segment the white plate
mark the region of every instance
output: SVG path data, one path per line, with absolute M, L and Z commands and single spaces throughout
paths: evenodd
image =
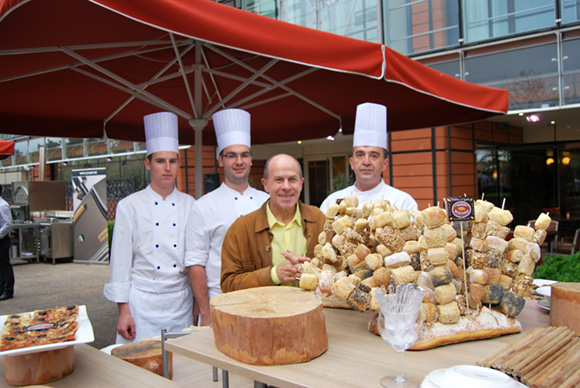
M 550 308 L 550 303 L 546 300 L 539 300 L 537 303 L 539 307 L 540 307 L 546 310 L 550 311 L 551 307 Z
M 508 375 L 494 369 L 477 366 L 467 365 L 458 365 L 450 368 L 435 370 L 427 376 L 428 381 L 436 388 L 487 388 L 491 387 L 496 388 L 519 388 L 525 386 L 509 377 Z
M 112 350 L 118 347 L 124 345 L 122 344 L 112 344 L 114 345 L 110 345 L 104 348 L 100 349 L 100 351 L 105 353 L 111 355 Z
M 88 317 L 85 305 L 80 305 L 77 319 L 79 327 L 76 333 L 76 338 L 74 341 L 70 341 L 52 344 L 41 345 L 4 351 L 0 351 L 0 356 L 34 353 L 49 350 L 53 350 L 77 344 L 94 342 L 94 335 L 92 326 Z M 3 328 L 8 315 L 0 316 L 0 328 Z
M 539 287 L 548 286 L 552 284 L 557 283 L 557 281 L 542 279 L 534 279 L 533 284 Z
M 543 287 L 538 287 L 535 292 L 538 294 L 548 298 L 551 297 L 551 286 L 541 286 Z

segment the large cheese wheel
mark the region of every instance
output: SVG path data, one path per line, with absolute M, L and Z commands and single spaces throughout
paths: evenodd
M 551 298 L 550 305 L 551 309 L 550 314 L 550 326 L 566 326 L 575 331 L 576 335 L 580 335 L 580 283 L 557 283 L 552 285 L 551 286 Z
M 322 301 L 315 293 L 293 287 L 278 286 L 280 287 L 259 287 L 222 294 L 214 297 L 210 300 L 211 318 L 216 347 L 223 353 L 241 362 L 254 365 L 281 365 L 307 361 L 318 356 L 327 350 L 328 344 Z
M 126 361 L 163 377 L 162 345 L 160 341 L 156 340 L 146 340 L 144 341 L 139 341 L 123 345 L 113 349 L 112 348 L 111 355 L 122 359 Z M 171 380 L 173 374 L 173 363 L 172 352 L 168 352 L 168 375 Z

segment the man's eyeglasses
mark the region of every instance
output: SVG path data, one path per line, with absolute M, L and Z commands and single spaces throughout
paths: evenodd
M 227 153 L 222 155 L 222 157 L 226 159 L 235 160 L 239 157 L 243 159 L 247 159 L 251 157 L 251 153 L 249 152 L 245 152 L 240 154 L 234 153 Z

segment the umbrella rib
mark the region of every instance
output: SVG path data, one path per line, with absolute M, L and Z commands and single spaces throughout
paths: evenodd
M 148 41 L 137 41 L 113 43 L 85 44 L 87 45 L 75 45 L 65 46 L 75 51 L 100 49 L 117 48 L 139 46 L 146 46 L 163 45 L 168 46 L 172 43 L 164 40 L 152 40 Z M 16 49 L 0 50 L 0 56 L 30 54 L 38 54 L 54 52 L 60 52 L 63 46 L 49 46 L 45 47 L 40 47 Z M 191 41 L 191 39 L 186 39 L 178 42 L 178 45 L 184 45 Z
M 12 81 L 16 80 L 59 71 L 63 70 L 68 69 L 72 66 L 74 67 L 84 65 L 80 60 L 79 62 L 54 67 L 18 75 L 1 79 L 0 78 L 0 83 Z M 157 51 L 161 48 L 153 48 L 151 49 L 147 49 L 136 51 L 125 52 L 108 56 L 97 58 L 92 60 L 92 62 L 96 63 L 108 61 L 123 58 L 130 56 L 136 56 L 147 53 Z M 65 46 L 61 46 L 58 51 L 62 52 Z M 183 45 L 187 41 L 182 41 L 179 45 Z M 67 48 L 72 50 L 71 46 L 66 46 Z M 50 50 L 45 52 L 52 52 L 55 50 Z
M 179 68 L 179 72 L 181 74 L 186 90 L 193 113 L 194 117 L 198 117 L 194 103 L 194 101 L 188 81 L 184 69 L 182 58 L 176 45 L 176 42 L 173 33 L 169 33 L 176 58 Z
M 259 70 L 255 70 L 254 74 L 248 78 L 240 85 L 235 89 L 227 96 L 220 101 L 222 106 L 225 106 L 226 103 L 238 94 L 249 85 L 252 84 L 255 79 L 261 76 L 269 69 L 279 61 L 277 59 L 273 59 L 265 65 Z M 215 106 L 210 109 L 208 113 L 212 114 L 214 112 L 219 108 L 219 106 Z M 266 92 L 267 90 L 263 91 Z
M 258 92 L 240 101 L 247 101 L 251 98 L 256 97 L 266 92 L 274 89 L 278 87 L 322 111 L 341 122 L 341 116 L 328 109 L 289 87 L 284 85 L 294 80 L 298 79 L 318 70 L 317 68 L 311 67 L 306 70 L 282 81 L 278 81 L 265 74 L 261 75 L 264 79 L 272 83 L 269 89 Z M 212 45 L 206 45 L 212 50 L 251 72 L 256 72 L 256 69 L 232 56 Z
M 170 61 L 151 78 L 147 82 L 141 83 L 138 86 L 144 89 L 153 84 L 160 82 L 159 80 L 162 74 L 164 74 L 170 67 L 174 65 L 177 60 L 177 57 Z M 137 97 L 131 96 L 126 100 L 107 117 L 104 121 L 104 127 L 111 120 L 132 101 Z M 191 40 L 189 46 L 184 49 L 180 56 L 181 57 L 191 50 L 194 46 Z
M 205 50 L 202 50 L 201 53 L 202 60 L 205 67 L 205 71 L 207 71 L 215 91 L 217 95 L 218 101 L 219 106 L 224 107 L 224 105 L 220 103 L 222 99 L 222 96 L 218 86 L 214 75 L 209 67 L 209 61 L 205 52 Z M 211 97 L 207 86 L 205 82 L 202 77 L 202 85 L 209 103 L 211 103 L 212 98 Z
M 81 69 L 74 67 L 70 67 L 70 69 L 81 73 L 105 83 L 121 90 L 127 91 L 132 95 L 161 108 L 169 110 L 182 117 L 188 120 L 192 118 L 190 115 L 178 108 L 170 104 L 158 97 L 133 84 L 119 76 L 107 70 L 63 46 L 63 52 L 82 62 L 101 73 L 120 83 L 121 85 L 115 83 Z

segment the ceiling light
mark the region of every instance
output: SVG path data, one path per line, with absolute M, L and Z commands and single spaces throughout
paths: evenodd
M 546 161 L 546 165 L 548 165 L 548 166 L 554 163 L 554 159 L 550 157 L 551 158 L 547 158 Z
M 555 125 L 557 123 L 553 120 L 551 121 L 550 122 L 551 125 Z
M 567 165 L 570 163 L 570 157 L 566 156 L 567 157 L 563 157 L 562 160 L 562 164 Z
M 332 136 L 330 135 L 325 138 L 330 141 L 334 141 L 336 139 Z
M 528 122 L 539 122 L 540 120 L 540 116 L 538 114 L 534 113 L 535 114 L 531 114 L 525 117 Z
M 300 140 L 296 142 L 299 144 L 302 144 L 302 141 Z

